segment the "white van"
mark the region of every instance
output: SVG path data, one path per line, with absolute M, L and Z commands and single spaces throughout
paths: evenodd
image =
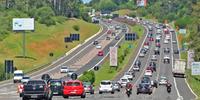
M 14 76 L 13 81 L 14 83 L 18 82 L 22 82 L 21 81 L 23 78 L 24 74 L 22 70 L 17 70 L 15 71 L 14 72 Z

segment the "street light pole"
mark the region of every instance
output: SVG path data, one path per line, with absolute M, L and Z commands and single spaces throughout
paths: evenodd
M 26 38 L 25 31 L 23 31 L 22 35 L 23 33 L 23 55 L 24 59 L 26 56 L 26 45 L 25 41 L 26 43 Z

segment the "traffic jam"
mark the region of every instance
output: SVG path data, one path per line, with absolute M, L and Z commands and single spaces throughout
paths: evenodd
M 170 64 L 171 59 L 169 53 L 170 55 L 170 47 L 163 46 L 161 42 L 165 44 L 169 44 L 171 40 L 171 33 L 173 30 L 169 28 L 166 24 L 161 24 L 155 23 L 148 21 L 143 21 L 139 22 L 148 29 L 147 37 L 144 42 L 142 47 L 139 52 L 139 54 L 130 70 L 124 73 L 122 77 L 118 80 L 102 80 L 97 88 L 95 88 L 94 84 L 90 82 L 83 82 L 77 79 L 78 77 L 75 71 L 71 70 L 66 66 L 60 66 L 60 73 L 64 73 L 68 75 L 67 79 L 52 79 L 49 74 L 43 74 L 40 80 L 34 80 L 24 74 L 22 70 L 16 70 L 14 73 L 14 77 L 13 82 L 17 84 L 17 91 L 22 100 L 35 99 L 42 99 L 49 100 L 53 99 L 53 96 L 61 96 L 64 98 L 68 98 L 72 96 L 80 96 L 80 98 L 86 98 L 87 94 L 93 95 L 94 94 L 98 94 L 100 95 L 104 93 L 108 93 L 113 94 L 116 92 L 122 92 L 122 88 L 124 88 L 128 97 L 132 94 L 132 88 L 136 88 L 136 95 L 143 94 L 147 94 L 151 95 L 153 93 L 153 89 L 163 85 L 168 87 L 167 88 L 168 93 L 172 92 L 171 91 L 171 85 L 168 80 L 167 76 L 161 76 L 157 79 L 152 77 L 159 67 L 163 67 L 158 65 L 159 59 L 161 59 L 162 63 L 166 64 Z M 140 73 L 144 75 L 140 79 L 139 83 L 133 83 L 134 77 Z M 94 41 L 92 45 L 95 45 L 98 50 L 102 48 L 98 41 Z M 149 55 L 151 60 L 146 62 L 142 62 L 142 59 Z M 96 54 L 99 56 L 103 56 L 104 52 L 101 50 Z M 115 29 L 120 29 L 126 26 L 116 26 Z M 115 35 L 110 29 L 107 34 Z M 150 55 L 150 49 L 154 48 L 153 49 L 153 54 L 154 55 Z M 162 52 L 164 54 L 164 58 L 161 58 L 159 58 Z M 121 38 L 117 35 L 114 40 L 118 40 Z M 106 41 L 110 39 L 109 37 L 106 37 Z M 142 67 L 143 66 L 146 68 L 142 69 Z M 128 19 L 131 20 L 133 19 Z M 112 27 L 114 26 L 109 26 Z

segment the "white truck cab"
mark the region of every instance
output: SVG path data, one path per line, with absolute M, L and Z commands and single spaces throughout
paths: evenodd
M 21 81 L 23 78 L 24 74 L 22 70 L 17 70 L 15 71 L 14 72 L 14 76 L 13 81 L 14 83 L 18 82 L 22 82 Z

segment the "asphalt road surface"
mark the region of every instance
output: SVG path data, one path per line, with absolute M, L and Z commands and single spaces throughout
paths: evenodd
M 157 55 L 157 59 L 156 63 L 157 67 L 157 71 L 153 73 L 152 80 L 158 80 L 160 76 L 166 76 L 172 84 L 172 89 L 171 93 L 167 93 L 166 87 L 164 86 L 158 86 L 158 88 L 154 88 L 152 93 L 151 95 L 145 94 L 141 94 L 137 95 L 136 92 L 136 87 L 133 88 L 132 94 L 129 99 L 125 93 L 125 90 L 122 88 L 120 92 L 115 92 L 115 94 L 98 94 L 97 90 L 94 95 L 92 95 L 88 94 L 85 99 L 88 100 L 102 100 L 100 99 L 107 100 L 161 100 L 177 100 L 182 97 L 183 99 L 184 100 L 193 100 L 196 98 L 195 97 L 190 90 L 187 85 L 184 78 L 174 78 L 172 75 L 172 64 L 174 59 L 179 59 L 179 55 L 177 54 L 173 54 L 173 50 L 179 49 L 176 43 L 171 43 L 171 40 L 172 41 L 176 40 L 176 36 L 173 32 L 171 38 L 170 43 L 166 44 L 162 43 L 165 37 L 163 33 L 162 32 L 161 46 L 160 51 L 160 55 Z M 83 44 L 74 51 L 68 55 L 63 57 L 57 61 L 53 63 L 48 67 L 34 73 L 29 76 L 34 79 L 40 79 L 41 75 L 45 73 L 51 73 L 51 76 L 57 75 L 57 73 L 59 77 L 62 77 L 66 75 L 60 75 L 59 70 L 59 66 L 62 65 L 72 65 L 80 60 L 86 54 L 95 48 L 92 44 L 93 41 L 97 39 L 101 40 L 105 40 L 105 39 L 107 35 L 106 33 L 110 24 L 111 23 L 102 22 L 103 27 L 103 31 L 99 34 L 90 40 Z M 149 31 L 146 26 L 147 25 L 144 25 L 145 29 L 144 39 L 141 40 L 139 44 L 142 44 L 139 46 L 141 47 L 136 49 L 136 54 L 130 61 L 128 65 L 124 71 L 123 72 L 125 72 L 132 68 L 134 66 L 132 66 L 135 61 L 136 60 L 140 60 L 142 64 L 140 71 L 136 73 L 136 75 L 132 82 L 135 86 L 139 84 L 146 68 L 151 60 L 152 56 L 154 53 L 155 45 L 155 41 L 150 42 L 150 47 L 148 52 L 145 56 L 144 58 L 138 57 L 138 53 L 143 46 L 143 42 L 148 41 L 147 35 Z M 81 67 L 76 69 L 78 74 L 79 75 L 85 71 L 90 69 L 96 65 L 101 65 L 102 58 L 103 60 L 107 54 L 108 56 L 109 47 L 112 46 L 118 46 L 122 41 L 123 43 L 123 39 L 122 39 L 124 35 L 119 30 L 119 34 L 117 34 L 121 37 L 120 41 L 113 39 L 111 39 L 109 43 L 103 48 L 104 53 L 103 57 L 94 56 L 91 60 L 84 65 L 81 65 Z M 22 100 L 16 92 L 16 85 L 12 83 L 12 80 L 8 81 L 7 81 L 0 84 L 0 100 Z M 170 64 L 164 64 L 163 62 L 163 58 L 165 55 L 169 55 L 171 59 L 170 60 Z M 165 54 L 162 49 L 166 47 L 171 48 L 170 52 L 171 53 L 167 54 Z M 61 96 L 55 96 L 54 95 L 53 100 L 63 100 L 65 99 Z M 80 100 L 80 97 L 70 97 L 69 100 L 74 100 L 75 99 Z M 120 24 L 121 23 L 114 22 L 114 20 L 111 24 L 114 25 Z M 117 80 L 123 76 L 122 72 L 116 79 Z M 153 31 L 153 35 L 154 33 L 155 34 L 156 29 L 154 27 Z M 156 25 L 152 25 L 153 27 Z M 155 39 L 155 35 L 154 35 L 154 39 Z

